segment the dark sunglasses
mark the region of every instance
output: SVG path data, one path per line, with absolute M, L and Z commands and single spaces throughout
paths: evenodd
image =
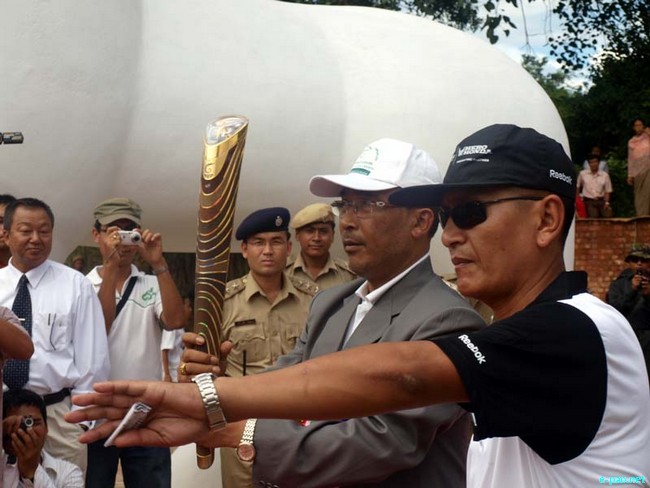
M 638 264 L 639 263 L 644 263 L 649 261 L 646 259 L 635 256 L 631 256 L 626 259 L 626 262 Z
M 445 227 L 450 217 L 452 218 L 456 226 L 461 229 L 469 229 L 486 221 L 487 217 L 486 206 L 503 202 L 521 200 L 538 201 L 543 199 L 543 197 L 525 196 L 518 196 L 516 197 L 509 197 L 488 201 L 471 201 L 456 206 L 450 209 L 442 208 L 438 208 L 438 216 L 442 226 Z

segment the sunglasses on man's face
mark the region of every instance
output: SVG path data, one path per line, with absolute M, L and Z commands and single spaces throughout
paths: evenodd
M 470 229 L 486 221 L 487 219 L 487 213 L 486 206 L 509 201 L 521 200 L 536 201 L 542 200 L 543 197 L 525 196 L 518 196 L 516 197 L 509 197 L 487 201 L 472 201 L 463 203 L 451 208 L 446 208 L 442 207 L 438 209 L 438 216 L 443 229 L 451 216 L 456 226 L 461 229 Z

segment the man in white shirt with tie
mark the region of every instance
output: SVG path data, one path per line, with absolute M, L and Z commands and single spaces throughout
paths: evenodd
M 21 198 L 9 204 L 5 210 L 4 235 L 12 254 L 8 266 L 0 270 L 0 305 L 30 313 L 28 317 L 17 314 L 32 337 L 35 352 L 28 364 L 18 364 L 16 369 L 9 361 L 4 370 L 5 383 L 10 389 L 27 388 L 43 396 L 46 404 L 49 421 L 49 434 L 45 445 L 48 452 L 56 457 L 71 461 L 85 471 L 87 460 L 87 448 L 76 440 L 82 431 L 89 427 L 72 426 L 63 420 L 63 415 L 71 409 L 70 395 L 91 391 L 93 383 L 107 379 L 109 371 L 108 349 L 101 306 L 92 286 L 82 274 L 64 265 L 47 259 L 51 253 L 54 216 L 48 204 L 33 198 Z M 20 287 L 22 296 L 27 295 L 27 306 L 16 303 Z

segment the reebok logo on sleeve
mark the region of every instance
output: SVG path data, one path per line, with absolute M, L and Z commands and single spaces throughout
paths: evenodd
M 472 351 L 479 364 L 482 364 L 486 362 L 486 358 L 480 351 L 478 347 L 474 345 L 466 334 L 464 334 L 458 337 L 466 346 L 470 351 Z

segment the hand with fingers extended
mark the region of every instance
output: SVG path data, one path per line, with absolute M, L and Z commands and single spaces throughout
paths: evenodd
M 233 345 L 231 341 L 225 341 L 221 344 L 219 357 L 210 354 L 197 349 L 205 345 L 205 338 L 199 334 L 193 333 L 184 333 L 182 339 L 185 347 L 178 370 L 178 382 L 189 382 L 193 376 L 204 372 L 212 373 L 218 376 L 224 376 L 226 372 L 227 362 L 228 355 L 232 349 Z
M 83 434 L 79 439 L 82 443 L 89 443 L 109 437 L 118 425 L 133 403 L 140 400 L 153 408 L 143 426 L 137 429 L 125 431 L 116 438 L 115 445 L 119 447 L 138 446 L 176 446 L 194 442 L 209 445 L 206 413 L 197 387 L 193 384 L 133 381 L 131 382 L 119 381 L 94 385 L 95 393 L 80 394 L 73 398 L 73 404 L 87 408 L 69 412 L 65 417 L 66 421 L 76 423 L 90 420 L 107 419 L 103 424 Z

